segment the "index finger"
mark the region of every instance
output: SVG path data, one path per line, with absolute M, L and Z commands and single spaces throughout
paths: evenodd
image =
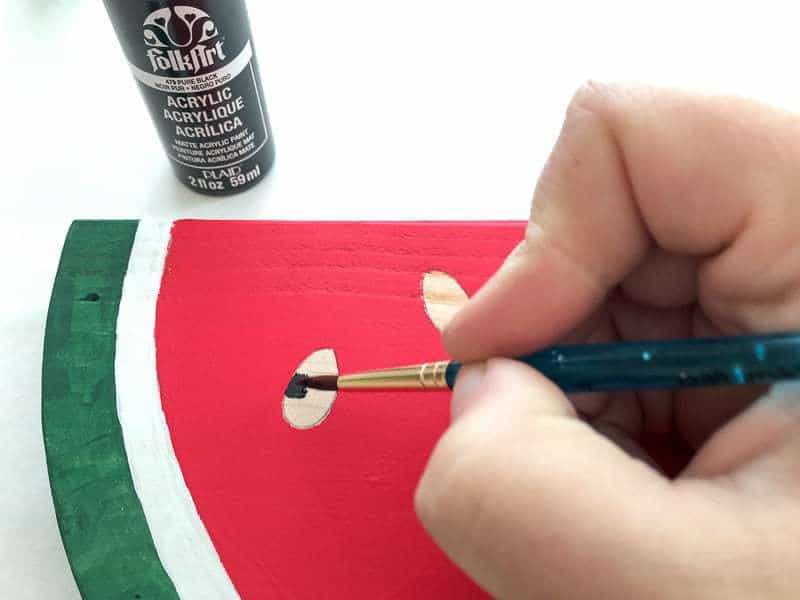
M 791 321 L 791 313 L 799 302 L 796 293 L 800 272 L 796 228 L 800 220 L 797 167 L 800 162 L 800 124 L 795 116 L 742 99 L 718 96 L 701 96 L 673 90 L 588 84 L 576 94 L 567 111 L 563 129 L 535 190 L 531 217 L 525 238 L 499 271 L 450 322 L 443 336 L 452 356 L 465 360 L 522 354 L 559 340 L 589 316 L 606 295 L 640 264 L 654 245 L 669 253 L 699 257 L 697 301 L 720 329 L 727 332 L 776 329 Z

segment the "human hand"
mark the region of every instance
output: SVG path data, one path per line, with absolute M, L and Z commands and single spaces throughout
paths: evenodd
M 494 359 L 461 370 L 452 398 L 453 423 L 437 445 L 418 488 L 414 502 L 421 521 L 446 553 L 489 593 L 502 598 L 799 598 L 800 586 L 800 388 L 787 386 L 757 400 L 763 389 L 749 387 L 566 396 L 541 374 L 518 362 Z M 676 91 L 588 84 L 576 94 L 568 110 L 562 132 L 535 190 L 531 220 L 524 240 L 497 273 L 454 318 L 444 332 L 445 345 L 456 359 L 471 361 L 522 354 L 553 343 L 698 337 L 800 329 L 800 119 L 744 99 L 693 95 Z M 689 464 L 670 480 L 638 442 L 643 435 L 668 437 L 694 451 Z

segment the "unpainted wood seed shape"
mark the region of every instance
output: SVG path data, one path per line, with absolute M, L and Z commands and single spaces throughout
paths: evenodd
M 283 418 L 291 426 L 298 429 L 310 429 L 322 423 L 330 412 L 337 395 L 337 391 L 327 391 L 308 388 L 303 398 L 297 398 L 284 395 L 282 404 Z M 338 369 L 334 349 L 326 348 L 315 351 L 303 360 L 297 368 L 295 372 L 310 376 L 325 375 L 338 375 Z
M 438 330 L 442 331 L 447 324 L 458 311 L 468 300 L 468 296 L 456 279 L 447 273 L 440 271 L 431 271 L 424 274 L 422 281 L 422 297 L 427 315 Z

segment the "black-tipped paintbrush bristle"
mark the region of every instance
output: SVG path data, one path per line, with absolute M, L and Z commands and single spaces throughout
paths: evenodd
M 338 376 L 334 375 L 320 375 L 318 376 L 309 376 L 305 384 L 309 388 L 330 391 L 334 391 L 338 389 Z
M 310 377 L 302 373 L 295 373 L 289 382 L 283 395 L 288 398 L 305 398 L 307 390 L 307 383 L 309 378 Z

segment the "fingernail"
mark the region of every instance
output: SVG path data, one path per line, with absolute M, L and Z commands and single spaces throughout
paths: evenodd
M 463 366 L 457 376 L 451 400 L 451 422 L 455 422 L 459 418 L 472 406 L 474 405 L 480 396 L 478 392 L 484 378 L 486 370 L 486 363 L 475 363 Z

